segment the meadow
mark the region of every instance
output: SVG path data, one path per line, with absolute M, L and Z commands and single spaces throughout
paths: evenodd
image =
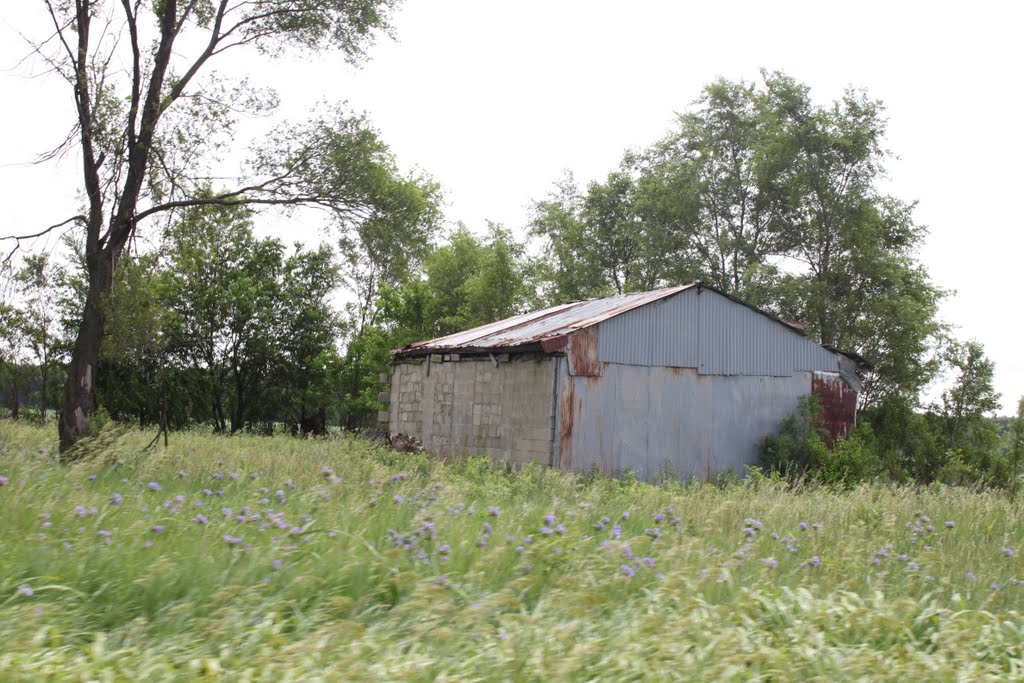
M 1024 575 L 1021 507 L 1002 494 L 936 486 L 920 489 L 868 485 L 844 493 L 757 476 L 729 484 L 655 484 L 568 475 L 537 466 L 512 471 L 481 458 L 443 462 L 422 454 L 404 454 L 352 436 L 318 440 L 172 433 L 169 448 L 146 451 L 147 434 L 105 432 L 81 461 L 64 465 L 53 452 L 54 430 L 3 421 L 0 432 L 0 681 L 336 681 L 765 680 L 1006 680 L 1024 677 Z

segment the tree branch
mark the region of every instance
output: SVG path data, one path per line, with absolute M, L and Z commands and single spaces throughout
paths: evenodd
M 126 132 L 128 139 L 129 148 L 135 146 L 137 135 L 137 119 L 141 94 L 141 53 L 139 45 L 137 20 L 139 4 L 137 0 L 134 11 L 129 0 L 122 0 L 122 5 L 124 9 L 130 37 L 133 61 L 132 66 L 132 83 L 129 112 Z
M 0 264 L 8 264 L 21 245 L 21 242 L 42 237 L 57 229 L 74 222 L 86 224 L 86 217 L 81 215 L 77 215 L 58 223 L 50 226 L 36 233 L 21 235 L 0 235 L 0 241 L 10 240 L 14 240 L 15 244 L 13 248 L 0 263 Z

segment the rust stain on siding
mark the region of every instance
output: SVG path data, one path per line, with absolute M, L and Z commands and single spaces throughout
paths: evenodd
M 568 346 L 569 369 L 572 376 L 579 376 L 595 377 L 603 374 L 603 363 L 598 360 L 598 327 L 588 327 L 573 333 Z
M 818 398 L 822 406 L 822 417 L 825 429 L 829 432 L 829 446 L 833 445 L 836 440 L 848 437 L 855 424 L 857 393 L 840 376 L 820 373 L 814 373 L 812 380 L 812 394 Z
M 572 442 L 574 421 L 576 410 L 576 402 L 574 396 L 574 382 L 570 376 L 564 383 L 564 389 L 560 398 L 560 414 L 561 418 L 559 428 L 559 467 L 564 471 L 570 471 L 572 462 Z
M 564 350 L 569 340 L 570 335 L 564 334 L 551 338 L 541 340 L 541 347 L 545 353 L 553 353 Z

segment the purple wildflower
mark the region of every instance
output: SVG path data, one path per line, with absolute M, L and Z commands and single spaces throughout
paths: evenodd
M 17 587 L 18 592 L 27 597 L 31 597 L 35 594 L 32 588 L 25 584 L 22 584 Z
M 9 483 L 9 478 L 5 476 L 1 475 L 0 476 L 0 487 L 7 486 Z
M 777 568 L 778 564 L 777 560 L 773 557 L 766 558 L 762 558 L 758 561 L 772 568 Z
M 160 533 L 164 531 L 165 529 L 166 528 L 162 525 L 156 525 L 152 527 L 151 531 L 154 533 Z
M 226 535 L 222 538 L 227 544 L 232 545 L 236 545 L 240 544 L 244 539 L 230 535 Z
M 89 482 L 90 481 L 94 481 L 97 479 L 97 475 L 93 474 L 88 477 Z
M 976 580 L 976 576 L 973 572 L 969 571 L 967 572 L 966 573 L 966 578 L 970 580 L 970 581 L 974 581 Z
M 205 524 L 208 522 L 208 518 L 204 515 L 198 514 L 191 520 L 195 523 L 200 524 Z
M 650 568 L 654 568 L 656 565 L 655 561 L 651 558 L 647 556 L 641 557 L 641 561 L 645 564 Z
M 624 575 L 628 578 L 632 578 L 635 574 L 635 570 L 629 565 L 622 565 L 620 568 Z
M 162 486 L 158 482 L 152 481 L 147 484 L 147 488 L 152 491 L 157 492 L 162 491 Z
M 808 523 L 804 521 L 803 521 L 799 523 L 799 528 L 800 526 L 801 530 L 806 531 L 808 528 Z
M 992 590 L 995 591 L 999 591 L 1000 587 L 998 583 L 994 582 L 991 585 Z
M 623 511 L 622 517 L 623 519 L 628 520 L 630 517 L 630 513 L 629 511 L 625 511 L 624 513 Z
M 546 526 L 544 526 L 539 530 L 542 534 L 546 536 L 550 536 L 554 534 L 554 530 Z
M 613 537 L 617 539 L 621 536 L 622 530 L 621 526 L 617 524 L 613 527 L 612 533 Z
M 815 567 L 820 566 L 821 562 L 821 558 L 815 554 L 808 562 L 809 566 Z
M 664 515 L 660 513 L 656 513 L 653 518 L 656 523 L 661 523 L 664 519 Z
M 907 564 L 907 569 L 911 571 L 918 571 L 919 567 L 918 563 L 917 563 L 913 561 L 909 561 Z
M 951 528 L 949 529 L 955 528 L 956 525 L 954 521 L 946 521 L 944 524 L 946 528 Z
M 98 530 L 97 535 L 103 537 L 103 542 L 107 544 L 111 544 L 111 532 L 104 530 Z
M 1012 548 L 1006 547 L 1004 547 L 1000 549 L 1000 553 L 1001 552 L 1008 557 L 1014 557 L 1015 553 L 1015 552 Z
M 554 525 L 556 518 L 554 514 L 548 514 L 544 516 L 544 525 L 549 527 Z
M 401 504 L 405 501 L 403 496 L 399 494 L 395 494 L 394 499 L 394 503 L 397 504 Z
M 490 515 L 496 517 L 500 515 L 501 511 L 499 507 L 495 506 L 487 506 L 487 510 Z

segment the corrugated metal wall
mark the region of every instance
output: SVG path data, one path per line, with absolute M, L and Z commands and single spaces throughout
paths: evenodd
M 598 359 L 605 362 L 634 365 L 695 368 L 703 375 L 791 376 L 802 371 L 821 371 L 838 372 L 840 368 L 837 355 L 772 319 L 709 289 L 691 288 L 665 299 L 619 315 L 599 324 Z
M 743 475 L 744 466 L 757 463 L 759 442 L 765 435 L 776 432 L 782 420 L 797 408 L 799 397 L 810 393 L 813 372 L 800 372 L 788 377 L 703 375 L 692 369 L 609 364 L 601 377 L 570 376 L 565 361 L 559 365 L 559 393 L 562 398 L 558 414 L 560 439 L 556 439 L 554 460 L 563 468 L 584 473 L 594 468 L 613 476 L 632 469 L 640 479 L 649 480 L 666 473 L 681 479 L 707 479 L 715 472 L 729 469 Z

